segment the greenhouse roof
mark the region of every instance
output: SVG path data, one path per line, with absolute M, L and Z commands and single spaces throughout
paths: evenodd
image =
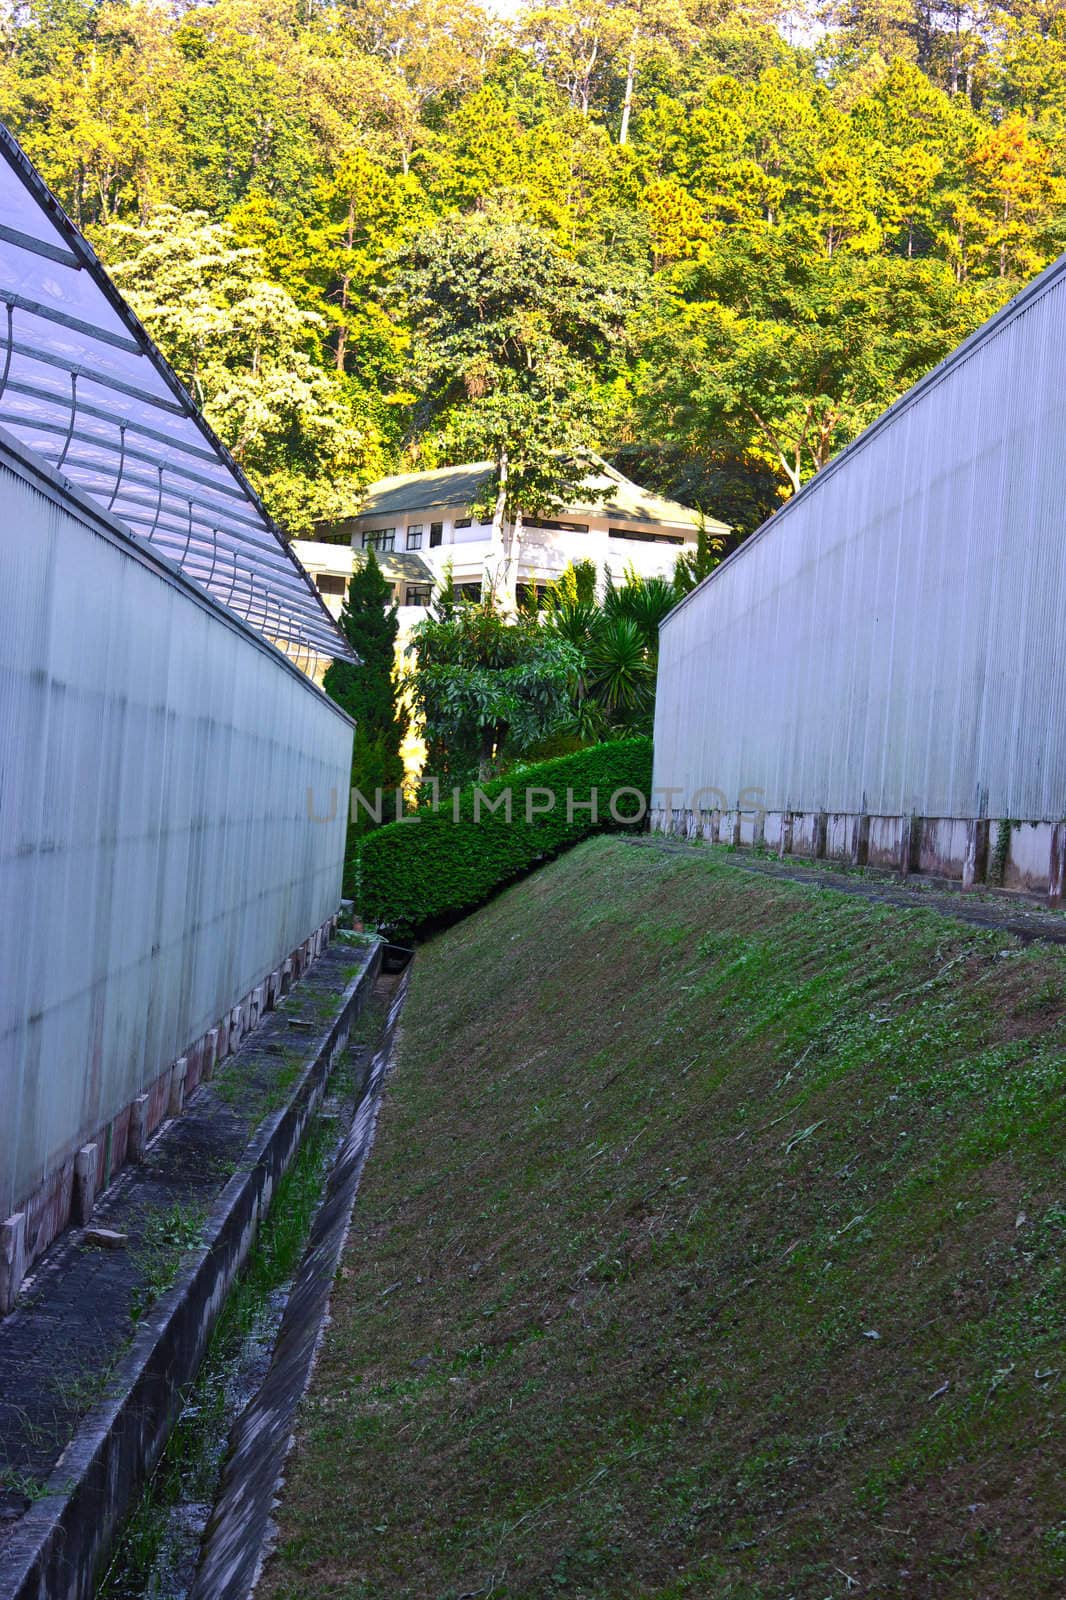
M 0 122 L 0 426 L 47 463 L 82 495 L 310 673 L 319 657 L 353 658 L 350 648 L 242 471 L 201 415 L 188 393 L 111 281 L 96 254 L 64 212 L 7 129 Z

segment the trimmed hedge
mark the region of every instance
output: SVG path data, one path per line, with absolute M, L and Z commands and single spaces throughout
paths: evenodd
M 652 741 L 646 737 L 606 743 L 519 770 L 509 776 L 460 792 L 456 822 L 453 794 L 441 794 L 439 811 L 420 811 L 407 820 L 379 826 L 360 840 L 356 899 L 361 917 L 403 940 L 449 922 L 483 903 L 498 889 L 591 833 L 641 826 L 650 795 L 652 772 Z M 596 790 L 597 816 L 582 807 Z M 615 811 L 633 821 L 619 821 L 610 811 L 610 801 L 618 793 Z M 511 792 L 511 821 L 507 822 L 505 792 Z M 485 798 L 500 808 L 491 812 Z M 527 821 L 527 805 L 535 812 Z

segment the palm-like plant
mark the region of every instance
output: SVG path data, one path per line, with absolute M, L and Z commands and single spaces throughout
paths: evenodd
M 622 588 L 609 591 L 605 599 L 605 610 L 609 616 L 627 618 L 636 624 L 646 649 L 657 659 L 659 629 L 662 622 L 677 603 L 678 595 L 672 583 L 664 578 L 641 578 L 630 568 L 626 575 L 626 582 Z
M 647 708 L 654 688 L 654 674 L 639 624 L 630 617 L 604 615 L 595 633 L 587 657 L 587 679 L 590 695 L 599 702 L 612 721 L 626 721 Z
M 581 664 L 570 679 L 573 708 L 571 731 L 590 742 L 623 732 L 642 731 L 648 726 L 653 706 L 660 623 L 679 598 L 670 581 L 658 578 L 643 579 L 630 567 L 624 584 L 617 590 L 608 578 L 602 606 L 579 588 L 575 575 L 565 574 L 549 595 L 544 614 L 544 628 L 576 651 Z
M 605 736 L 605 723 L 601 709 L 591 696 L 588 675 L 589 654 L 603 615 L 595 602 L 562 601 L 554 597 L 546 612 L 546 631 L 574 648 L 581 663 L 574 671 L 571 681 L 571 695 L 574 707 L 573 731 L 592 744 Z
M 583 650 L 587 648 L 590 640 L 595 634 L 603 616 L 601 609 L 594 601 L 578 601 L 554 605 L 547 614 L 548 625 L 556 635 Z

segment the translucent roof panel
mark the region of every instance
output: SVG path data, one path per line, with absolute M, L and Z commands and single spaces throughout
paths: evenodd
M 197 411 L 189 395 L 113 284 L 93 250 L 61 208 L 8 130 L 0 123 L 0 426 L 47 462 L 73 486 L 202 589 L 312 673 L 320 657 L 355 658 L 319 596 L 236 462 Z

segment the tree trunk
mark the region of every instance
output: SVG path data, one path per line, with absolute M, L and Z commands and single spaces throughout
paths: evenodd
M 489 781 L 493 775 L 493 751 L 495 724 L 483 725 L 480 731 L 480 741 L 478 771 L 479 783 L 483 784 Z
M 478 773 L 479 783 L 484 784 L 496 776 L 501 752 L 509 732 L 509 723 L 501 720 L 494 723 L 482 725 L 479 731 L 479 750 Z
M 639 30 L 634 29 L 631 38 L 627 64 L 627 75 L 619 137 L 619 147 L 627 144 L 634 92 L 637 46 Z
M 501 446 L 496 461 L 497 491 L 491 528 L 491 541 L 492 551 L 487 564 L 492 593 L 499 600 L 504 583 L 508 556 L 506 536 L 506 519 L 508 476 L 508 460 L 506 447 Z
M 343 373 L 346 353 L 347 327 L 346 321 L 342 321 L 339 328 L 336 350 L 335 369 Z M 348 308 L 350 276 L 345 273 L 342 277 L 341 310 L 346 313 Z
M 587 119 L 589 115 L 593 75 L 598 57 L 599 49 L 598 37 L 593 43 L 591 54 L 584 64 L 583 76 L 580 88 L 582 114 Z
M 515 513 L 509 534 L 505 531 L 500 602 L 506 614 L 511 615 L 517 612 L 517 582 L 523 524 L 523 514 L 520 507 Z
M 498 485 L 492 523 L 492 539 L 502 547 L 503 543 L 507 496 L 508 462 L 506 448 L 502 447 L 498 454 L 496 466 Z

